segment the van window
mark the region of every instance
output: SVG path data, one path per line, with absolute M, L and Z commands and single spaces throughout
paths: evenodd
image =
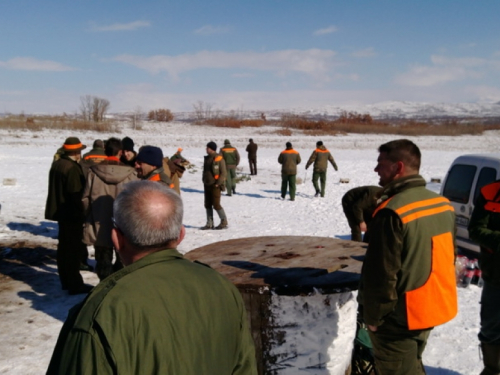
M 480 189 L 487 184 L 488 184 L 495 181 L 496 179 L 496 169 L 488 167 L 485 167 L 481 169 L 476 186 L 474 194 L 474 198 L 473 203 L 475 203 L 477 198 L 480 193 Z
M 478 167 L 471 165 L 466 165 L 456 164 L 450 169 L 443 192 L 443 195 L 452 201 L 460 203 L 468 203 L 473 181 L 477 168 Z

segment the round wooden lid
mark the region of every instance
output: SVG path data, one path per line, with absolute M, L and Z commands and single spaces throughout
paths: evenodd
M 262 237 L 241 238 L 210 244 L 188 252 L 185 256 L 188 259 L 206 264 L 221 273 L 237 286 L 242 292 L 267 293 L 273 292 L 283 295 L 294 295 L 313 292 L 315 288 L 324 293 L 336 293 L 347 290 L 353 290 L 357 289 L 363 260 L 367 245 L 363 243 L 326 237 L 300 236 L 268 236 Z

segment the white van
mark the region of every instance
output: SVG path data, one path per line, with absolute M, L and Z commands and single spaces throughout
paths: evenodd
M 449 199 L 455 210 L 457 227 L 457 246 L 465 249 L 479 252 L 479 246 L 470 240 L 467 228 L 474 206 L 476 199 L 480 193 L 480 189 L 487 184 L 492 182 L 500 178 L 500 154 L 470 154 L 457 157 L 450 167 L 444 180 L 441 187 L 441 194 Z

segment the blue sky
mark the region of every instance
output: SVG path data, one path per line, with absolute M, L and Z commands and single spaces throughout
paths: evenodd
M 370 0 L 195 0 L 171 1 L 147 0 L 138 1 L 116 0 L 1 0 L 0 8 L 0 112 L 18 112 L 73 113 L 79 110 L 81 95 L 93 95 L 108 99 L 114 112 L 168 108 L 174 111 L 192 110 L 193 104 L 202 101 L 222 110 L 255 110 L 320 107 L 327 105 L 370 104 L 387 101 L 448 102 L 500 102 L 500 2 L 495 0 L 470 1 L 432 0 L 398 1 Z

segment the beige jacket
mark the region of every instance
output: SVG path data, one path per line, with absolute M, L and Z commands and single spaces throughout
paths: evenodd
M 126 183 L 138 179 L 134 168 L 112 160 L 106 160 L 98 164 L 90 167 L 82 200 L 86 217 L 84 228 L 83 242 L 88 245 L 108 247 L 113 247 L 111 236 L 113 208 L 114 200 Z

